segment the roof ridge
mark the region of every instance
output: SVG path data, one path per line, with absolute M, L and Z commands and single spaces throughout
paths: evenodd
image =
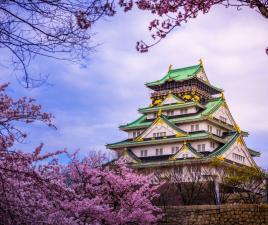
M 164 115 L 159 116 L 163 119 L 165 119 L 163 120 L 169 124 L 167 125 L 171 125 L 171 127 L 182 133 L 187 134 L 189 134 L 187 132 L 181 129 L 172 122 L 170 121 L 169 120 L 165 115 Z
M 194 148 L 191 144 L 192 143 L 188 143 L 188 141 L 186 144 L 190 151 L 195 154 L 199 156 L 204 156 Z
M 240 134 L 236 132 L 230 140 L 225 144 L 218 149 L 213 152 L 206 157 L 209 158 L 210 158 L 214 156 L 217 156 L 227 149 L 228 149 L 228 147 L 236 141 L 236 140 L 240 135 Z
M 184 67 L 179 68 L 175 69 L 171 69 L 168 73 L 170 73 L 172 71 L 177 71 L 181 70 L 188 69 L 196 67 L 199 67 L 200 65 L 201 64 L 196 64 L 196 65 Z

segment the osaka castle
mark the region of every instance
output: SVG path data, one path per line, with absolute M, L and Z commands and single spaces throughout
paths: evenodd
M 239 165 L 254 166 L 256 165 L 253 157 L 261 155 L 260 153 L 247 147 L 244 138 L 248 136 L 247 132 L 240 130 L 231 113 L 223 93 L 223 90 L 211 84 L 205 72 L 202 60 L 200 60 L 199 64 L 183 68 L 173 69 L 169 67 L 168 71 L 161 79 L 144 84 L 151 90 L 150 97 L 151 101 L 148 107 L 139 108 L 140 117 L 134 121 L 119 127 L 122 131 L 127 133 L 125 140 L 107 145 L 107 148 L 116 151 L 118 157 L 124 156 L 128 158 L 133 166 L 137 168 L 147 168 L 164 167 L 180 165 L 187 163 L 207 163 L 216 158 L 220 158 L 228 163 L 234 163 Z

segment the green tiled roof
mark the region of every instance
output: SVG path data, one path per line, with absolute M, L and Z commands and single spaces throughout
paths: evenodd
M 232 135 L 226 143 L 217 149 L 213 151 L 213 152 L 206 156 L 202 155 L 203 157 L 196 159 L 175 160 L 170 160 L 146 162 L 146 163 L 143 162 L 141 163 L 135 165 L 140 168 L 144 167 L 165 166 L 174 165 L 188 163 L 199 163 L 210 162 L 214 158 L 220 156 L 229 149 L 232 145 L 237 139 L 240 135 L 240 134 L 236 132 L 232 134 Z M 249 149 L 248 148 L 249 153 L 253 156 L 259 156 L 260 154 L 259 152 Z M 187 148 L 188 146 L 192 152 L 195 153 L 202 154 L 196 151 L 191 145 L 190 143 L 187 143 Z M 177 154 L 176 152 L 174 155 Z
M 202 115 L 207 116 L 213 113 L 214 112 L 223 104 L 224 100 L 221 98 L 215 98 L 215 99 L 210 101 L 206 104 L 206 108 L 202 113 Z
M 195 148 L 194 149 L 190 143 L 187 143 L 186 145 L 191 152 L 196 155 L 200 157 L 204 157 L 203 156 L 200 152 L 197 152 Z M 175 152 L 174 156 L 176 154 Z
M 146 86 L 151 86 L 160 85 L 166 82 L 167 80 L 172 79 L 176 81 L 180 81 L 187 80 L 192 78 L 199 72 L 202 67 L 200 64 L 192 66 L 183 68 L 182 68 L 171 70 L 161 79 L 153 82 L 150 82 L 146 83 Z
M 126 140 L 119 142 L 114 143 L 106 145 L 106 147 L 110 149 L 123 148 L 131 147 L 135 146 L 142 146 L 156 144 L 164 144 L 169 143 L 180 142 L 185 141 L 200 140 L 204 139 L 209 138 L 213 139 L 222 143 L 226 143 L 225 142 L 223 139 L 211 134 L 207 132 L 200 132 L 196 133 L 193 133 L 186 136 L 179 137 L 175 137 L 158 139 L 153 140 L 153 139 L 146 140 L 142 141 L 138 141 Z
M 224 101 L 219 97 L 220 98 L 215 98 L 210 100 L 205 106 L 205 110 L 199 113 L 198 114 L 169 119 L 172 123 L 187 122 L 193 121 L 200 120 L 214 112 L 219 108 Z M 152 122 L 150 121 L 146 121 L 146 115 L 144 115 L 142 116 L 136 120 L 128 124 L 120 126 L 120 129 L 125 130 L 135 129 L 142 128 L 150 126 Z
M 261 155 L 260 152 L 253 150 L 249 148 L 248 149 L 248 150 L 251 155 L 251 156 L 255 157 L 259 157 Z
M 227 151 L 229 147 L 233 144 L 240 135 L 239 133 L 234 133 L 233 135 L 227 143 L 221 147 L 217 149 L 208 156 L 210 158 L 216 157 L 221 155 L 226 151 Z
M 201 108 L 204 108 L 204 106 L 197 102 L 196 102 L 190 101 L 192 102 L 181 103 L 168 105 L 158 106 L 153 106 L 142 108 L 141 107 L 138 111 L 142 113 L 155 112 L 160 110 L 161 108 L 162 110 L 175 109 L 184 108 L 192 106 L 197 106 Z

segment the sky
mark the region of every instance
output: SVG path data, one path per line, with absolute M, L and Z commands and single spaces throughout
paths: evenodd
M 198 59 L 203 58 L 206 73 L 211 83 L 225 90 L 225 97 L 233 116 L 242 129 L 247 131 L 251 134 L 246 140 L 249 147 L 261 152 L 262 156 L 256 159 L 258 165 L 268 169 L 268 87 L 268 57 L 265 53 L 265 49 L 268 45 L 268 22 L 252 9 L 238 11 L 234 9 L 221 7 L 214 7 L 209 14 L 202 15 L 177 29 L 147 53 L 138 53 L 135 48 L 135 42 L 141 39 L 149 40 L 148 22 L 153 18 L 149 13 L 135 11 L 128 13 L 119 13 L 114 17 L 100 22 L 93 27 L 95 42 L 100 43 L 95 52 L 89 54 L 87 60 L 79 64 L 48 59 L 36 59 L 33 64 L 33 71 L 49 75 L 47 84 L 35 89 L 25 89 L 18 84 L 15 74 L 6 63 L 8 59 L 7 54 L 0 54 L 0 82 L 11 82 L 8 93 L 16 98 L 23 96 L 32 96 L 43 106 L 43 110 L 54 114 L 57 131 L 38 123 L 22 128 L 28 132 L 28 138 L 25 144 L 17 144 L 16 147 L 25 151 L 31 151 L 41 143 L 45 143 L 44 151 L 52 151 L 66 148 L 72 151 L 79 149 L 83 155 L 93 151 L 106 151 L 105 144 L 123 140 L 128 135 L 118 129 L 119 125 L 131 122 L 139 116 L 137 109 L 146 106 L 150 103 L 149 92 L 144 83 L 159 79 L 167 72 L 169 64 L 176 68 L 198 64 Z

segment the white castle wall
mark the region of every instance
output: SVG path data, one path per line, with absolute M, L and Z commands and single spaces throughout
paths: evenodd
M 201 121 L 203 122 L 197 122 L 182 124 L 178 125 L 179 128 L 187 132 L 191 132 L 191 125 L 195 125 L 198 124 L 199 126 L 199 131 L 208 131 L 208 125 L 211 125 L 212 127 L 212 132 L 210 133 L 217 135 L 217 129 L 220 129 L 221 133 L 221 134 L 226 131 L 228 130 L 222 128 L 219 126 L 213 124 L 206 121 Z M 194 131 L 196 131 L 195 129 Z
M 197 109 L 199 108 L 195 107 L 191 106 L 193 107 L 188 107 L 187 109 L 187 113 L 182 113 L 181 109 L 176 109 L 171 111 L 173 111 L 173 115 L 175 116 L 179 115 L 190 114 L 195 113 L 199 110 Z M 157 116 L 157 111 L 154 115 L 154 113 L 148 113 L 147 115 L 147 119 L 155 119 Z M 167 111 L 170 111 L 168 110 L 164 110 L 162 111 L 163 115 L 167 115 Z
M 210 151 L 210 152 L 216 149 L 219 145 L 220 144 L 212 140 L 203 140 L 201 141 L 197 141 L 191 142 L 192 147 L 196 149 L 198 152 L 198 145 L 201 145 L 202 147 L 202 144 L 205 144 L 205 151 Z M 211 143 L 214 143 L 214 147 L 211 146 Z M 201 147 L 201 151 L 202 153 L 202 149 Z
M 182 143 L 170 144 L 156 145 L 139 147 L 135 147 L 131 149 L 133 153 L 139 157 L 141 156 L 141 150 L 147 150 L 147 156 L 155 156 L 156 154 L 156 149 L 162 148 L 163 150 L 163 155 L 167 155 L 172 154 L 175 152 L 172 153 L 172 148 L 179 149 L 182 147 L 183 143 L 181 142 Z M 196 149 L 197 151 L 199 143 L 200 145 L 205 144 L 205 151 L 212 151 L 216 149 L 216 148 L 220 145 L 212 140 L 203 140 L 201 141 L 195 141 L 191 142 L 192 147 Z M 215 148 L 211 147 L 211 142 L 214 142 L 215 144 Z
M 163 150 L 163 155 L 167 155 L 172 154 L 172 147 L 180 149 L 182 147 L 182 143 L 177 143 L 179 144 L 174 144 L 158 145 L 146 146 L 140 147 L 136 147 L 132 149 L 132 152 L 139 157 L 141 156 L 141 150 L 147 150 L 147 156 L 155 156 L 156 154 L 156 148 L 162 148 Z
M 180 129 L 186 132 L 191 132 L 191 125 L 194 125 L 199 124 L 199 131 L 208 131 L 208 125 L 211 125 L 212 127 L 212 132 L 210 133 L 217 135 L 217 129 L 220 129 L 221 133 L 226 132 L 227 130 L 222 128 L 222 127 L 215 125 L 206 121 L 201 121 L 203 122 L 196 122 L 184 124 L 177 125 Z M 133 133 L 135 132 L 137 133 L 138 131 L 142 132 L 144 130 L 135 130 L 133 131 L 129 131 L 128 133 L 128 137 L 129 139 L 134 138 Z M 162 128 L 155 132 L 167 132 L 167 135 L 174 135 L 174 133 L 172 132 L 168 132 L 165 129 L 167 128 Z M 151 135 L 150 137 L 152 137 Z
M 226 123 L 231 124 L 229 125 L 234 125 L 234 122 L 229 112 L 225 107 L 221 106 L 217 111 L 212 114 L 212 116 L 220 120 L 222 120 L 222 119 L 221 117 L 227 118 L 226 119 Z
M 223 155 L 223 157 L 232 161 L 249 166 L 254 166 L 254 162 L 252 158 L 244 145 L 237 142 L 235 142 Z M 240 156 L 244 157 L 244 160 L 242 160 L 236 157 L 234 157 L 234 153 Z

